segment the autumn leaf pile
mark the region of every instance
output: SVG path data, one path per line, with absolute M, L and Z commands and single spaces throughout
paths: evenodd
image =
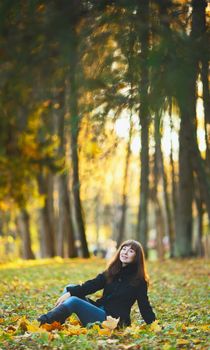
M 186 349 L 198 349 L 205 350 L 209 349 L 208 288 L 208 277 L 209 265 L 208 261 L 199 259 L 191 260 L 168 260 L 160 262 L 149 262 L 148 266 L 151 282 L 149 293 L 150 299 L 159 320 L 151 325 L 146 325 L 139 314 L 137 303 L 132 310 L 132 326 L 122 329 L 116 328 L 117 321 L 110 318 L 102 324 L 91 324 L 83 328 L 74 314 L 62 325 L 56 321 L 51 325 L 45 325 L 41 327 L 36 319 L 39 315 L 46 312 L 53 307 L 65 285 L 71 283 L 79 283 L 94 277 L 105 268 L 105 261 L 94 258 L 90 260 L 78 259 L 64 259 L 56 258 L 29 262 L 19 261 L 14 263 L 0 264 L 0 350 L 30 349 L 65 350 L 69 349 L 73 350 L 114 349 L 124 350 L 141 349 L 161 349 L 165 350 Z M 100 297 L 101 292 L 97 292 L 92 298 Z

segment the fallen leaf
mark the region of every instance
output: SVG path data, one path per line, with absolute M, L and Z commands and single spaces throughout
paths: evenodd
M 61 330 L 62 328 L 62 324 L 61 326 L 60 322 L 55 321 L 51 324 L 46 324 L 48 323 L 41 325 L 41 329 L 42 328 L 50 332 L 51 331 L 57 329 Z
M 15 326 L 11 325 L 10 325 L 4 330 L 8 333 L 12 333 L 16 331 L 17 329 Z
M 185 325 L 182 325 L 182 332 L 186 332 L 187 328 Z
M 178 339 L 177 341 L 177 345 L 185 345 L 189 344 L 189 340 L 185 339 Z
M 63 333 L 66 335 L 70 336 L 74 335 L 78 335 L 78 336 L 82 334 L 86 334 L 87 333 L 87 329 L 83 327 L 77 326 L 72 326 L 67 329 L 65 329 Z
M 150 326 L 150 330 L 156 332 L 160 332 L 161 330 L 161 329 L 160 325 L 159 325 L 157 320 L 153 322 Z
M 68 322 L 69 321 L 71 325 L 81 325 L 81 323 L 77 317 L 73 314 L 74 315 L 72 315 L 68 318 Z
M 108 315 L 106 320 L 102 322 L 102 327 L 107 328 L 112 330 L 116 328 L 119 322 L 120 318 L 117 318 L 117 319 L 110 316 L 109 317 Z
M 194 344 L 198 344 L 202 342 L 202 340 L 197 338 L 193 339 L 192 340 L 192 341 Z
M 107 336 L 111 336 L 112 332 L 112 330 L 108 328 L 103 328 L 105 329 L 100 329 L 99 328 L 98 333 L 100 336 L 105 336 L 103 335 Z
M 210 325 L 203 325 L 199 327 L 201 330 L 205 331 L 209 331 L 210 329 Z

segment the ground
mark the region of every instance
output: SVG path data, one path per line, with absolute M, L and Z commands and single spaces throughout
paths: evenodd
M 18 260 L 14 263 L 0 264 L 0 350 L 30 349 L 63 350 L 69 349 L 74 350 L 100 350 L 107 349 L 111 350 L 158 349 L 168 350 L 181 349 L 200 349 L 205 350 L 209 349 L 208 337 L 209 333 L 208 320 L 208 280 L 209 262 L 201 259 L 185 260 L 169 260 L 158 262 L 154 261 L 147 264 L 151 282 L 149 290 L 149 297 L 158 319 L 158 324 L 146 326 L 139 313 L 137 303 L 132 310 L 132 326 L 119 330 L 114 330 L 96 325 L 87 329 L 81 327 L 75 317 L 69 318 L 64 326 L 55 325 L 50 329 L 40 329 L 36 318 L 53 307 L 56 300 L 66 284 L 71 283 L 79 283 L 95 276 L 105 268 L 106 264 L 104 260 L 96 258 L 88 259 L 64 259 L 56 258 L 52 259 L 23 262 Z M 100 292 L 95 297 L 99 296 Z

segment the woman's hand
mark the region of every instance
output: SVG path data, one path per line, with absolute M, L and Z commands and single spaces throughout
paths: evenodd
M 59 306 L 61 304 L 67 299 L 70 297 L 71 297 L 71 296 L 70 292 L 68 292 L 64 294 L 60 297 L 59 298 L 57 301 L 55 306 Z

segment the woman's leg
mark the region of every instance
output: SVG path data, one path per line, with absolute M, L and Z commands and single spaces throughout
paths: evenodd
M 78 317 L 83 325 L 84 326 L 85 326 L 89 323 L 93 323 L 98 321 L 103 322 L 106 318 L 106 312 L 102 309 L 93 305 L 90 303 L 80 298 L 73 296 L 63 302 L 61 305 L 65 306 L 66 310 L 68 310 L 69 316 L 73 313 L 75 313 Z
M 56 321 L 60 322 L 61 324 L 64 323 L 67 318 L 73 313 L 77 315 L 84 327 L 89 323 L 93 323 L 98 321 L 103 322 L 106 318 L 106 312 L 102 309 L 80 298 L 73 296 L 71 296 L 61 304 L 50 311 L 46 314 L 39 316 L 38 321 L 42 324 L 48 323 L 50 324 Z

